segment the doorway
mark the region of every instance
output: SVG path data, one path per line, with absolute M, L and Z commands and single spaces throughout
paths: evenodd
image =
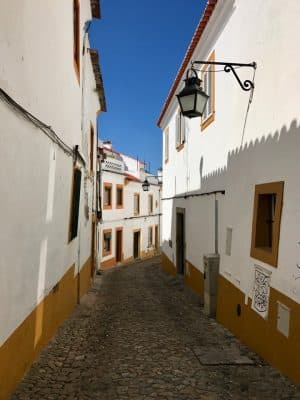
M 176 211 L 176 263 L 177 273 L 179 274 L 184 275 L 185 271 L 185 213 L 184 209 L 177 208 Z
M 93 278 L 95 273 L 95 267 L 96 261 L 95 257 L 96 251 L 95 246 L 97 230 L 96 232 L 96 226 L 95 222 L 92 222 L 91 241 L 91 278 Z
M 122 262 L 122 256 L 123 238 L 123 228 L 116 228 L 116 250 L 115 255 L 116 253 L 116 262 Z
M 134 259 L 136 259 L 140 257 L 140 237 L 141 233 L 140 230 L 136 230 L 138 231 L 134 231 L 133 236 L 133 255 Z
M 155 225 L 155 248 L 157 252 L 159 249 L 159 234 L 158 225 Z

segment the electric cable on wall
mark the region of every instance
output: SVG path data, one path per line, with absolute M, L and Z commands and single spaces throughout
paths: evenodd
M 85 161 L 79 153 L 64 142 L 52 128 L 52 127 L 44 123 L 18 103 L 1 88 L 0 89 L 0 98 L 5 102 L 13 109 L 23 116 L 23 117 L 29 121 L 41 130 L 55 143 L 64 151 L 64 153 L 72 157 L 79 157 L 85 166 Z

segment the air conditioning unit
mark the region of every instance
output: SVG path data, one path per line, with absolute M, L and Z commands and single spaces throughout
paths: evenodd
M 216 317 L 217 299 L 217 291 L 219 271 L 220 256 L 217 254 L 208 254 L 203 256 L 204 268 L 204 313 L 211 317 Z

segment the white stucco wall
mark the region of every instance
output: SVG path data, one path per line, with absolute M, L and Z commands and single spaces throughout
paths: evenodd
M 300 301 L 300 280 L 296 279 L 299 275 L 296 265 L 300 258 L 299 234 L 298 230 L 300 219 L 298 179 L 297 168 L 300 139 L 298 111 L 299 93 L 298 54 L 294 43 L 298 33 L 297 29 L 300 4 L 297 0 L 286 2 L 283 7 L 282 2 L 271 0 L 262 1 L 220 0 L 192 57 L 193 60 L 206 60 L 214 49 L 216 61 L 249 62 L 255 61 L 257 65 L 254 96 L 249 111 L 244 134 L 243 129 L 249 97 L 249 93 L 243 92 L 232 74 L 221 72 L 215 73 L 215 121 L 201 132 L 199 118 L 189 120 L 185 146 L 179 153 L 175 148 L 175 113 L 178 107 L 177 100 L 173 99 L 161 123 L 162 130 L 169 128 L 169 159 L 163 170 L 164 179 L 163 198 L 193 192 L 206 192 L 216 190 L 226 190 L 225 196 L 219 195 L 220 218 L 219 225 L 219 247 L 221 255 L 221 272 L 247 295 L 254 281 L 254 264 L 261 265 L 271 272 L 271 285 L 296 301 Z M 283 200 L 278 263 L 277 269 L 250 257 L 254 189 L 256 184 L 284 180 Z M 166 243 L 170 238 L 171 230 L 169 226 L 173 226 L 172 238 L 175 242 L 175 207 L 186 207 L 187 251 L 185 257 L 198 268 L 202 270 L 202 255 L 214 249 L 214 196 L 179 200 L 163 200 L 163 249 L 172 261 L 176 248 L 170 249 Z M 233 228 L 232 256 L 225 256 L 226 227 Z M 253 71 L 247 68 L 236 70 L 242 79 L 252 79 Z M 183 87 L 181 83 L 176 92 Z
M 148 192 L 143 191 L 141 182 L 130 181 L 125 185 L 125 175 L 102 170 L 102 194 L 103 192 L 103 185 L 107 182 L 112 184 L 112 209 L 103 209 L 103 222 L 100 229 L 112 229 L 112 251 L 110 255 L 102 257 L 103 238 L 101 233 L 99 240 L 99 257 L 103 263 L 116 256 L 116 237 L 115 228 L 123 227 L 123 254 L 124 260 L 133 257 L 133 231 L 141 228 L 141 246 L 140 251 L 144 252 L 151 249 L 148 248 L 148 227 L 153 226 L 153 248 L 155 241 L 155 225 L 159 227 L 161 219 L 158 214 L 161 212 L 160 207 L 160 194 L 158 185 L 151 185 Z M 120 209 L 116 209 L 116 184 L 123 184 L 124 207 Z M 140 213 L 138 217 L 134 218 L 134 193 L 140 193 Z M 153 215 L 149 215 L 148 208 L 148 195 L 153 194 Z
M 0 137 L 1 161 L 0 176 L 2 187 L 0 244 L 0 320 L 5 322 L 0 329 L 0 346 L 62 277 L 75 262 L 75 271 L 79 270 L 91 254 L 91 213 L 88 220 L 84 215 L 84 194 L 86 190 L 89 194 L 90 214 L 92 210 L 93 187 L 95 183 L 95 177 L 85 183 L 83 170 L 82 179 L 78 236 L 68 244 L 68 236 L 73 165 L 73 159 L 66 154 L 41 131 L 9 107 L 0 98 L 0 112 L 1 118 Z M 71 1 L 62 2 L 57 0 L 21 2 L 12 0 L 1 5 L 0 22 L 1 26 L 0 47 L 2 58 L 0 73 L 0 87 L 25 108 L 41 120 L 50 125 L 65 142 L 71 147 L 78 145 L 81 151 L 82 138 L 81 125 L 81 87 L 77 79 L 73 64 L 73 6 Z M 94 91 L 95 83 L 90 61 L 87 61 L 87 84 L 89 91 L 86 114 L 96 130 L 96 112 L 99 108 L 99 102 Z M 91 18 L 90 1 L 84 0 L 81 4 L 81 37 L 85 21 Z

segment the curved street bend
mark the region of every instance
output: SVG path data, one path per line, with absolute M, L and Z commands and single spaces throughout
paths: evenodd
M 204 315 L 198 296 L 185 287 L 180 279 L 169 276 L 161 270 L 159 257 L 150 260 L 112 269 L 105 272 L 101 276 L 97 276 L 93 287 L 40 356 L 14 394 L 12 400 L 37 400 L 131 399 L 190 400 L 262 399 L 300 399 L 300 390 L 278 372 L 264 363 L 260 358 L 244 346 L 219 324 Z

